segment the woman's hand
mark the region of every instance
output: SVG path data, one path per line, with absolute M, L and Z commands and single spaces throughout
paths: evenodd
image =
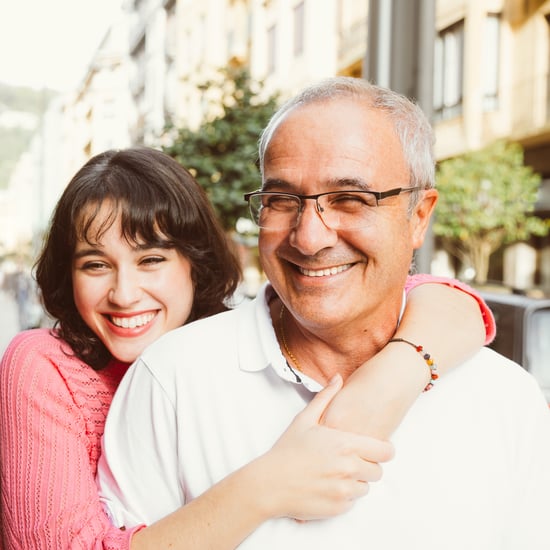
M 165 518 L 134 534 L 131 543 L 132 550 L 155 548 L 169 548 L 232 550 L 265 521 L 277 517 L 289 517 L 301 521 L 331 517 L 343 513 L 353 506 L 354 501 L 367 493 L 369 483 L 380 479 L 382 471 L 379 463 L 392 459 L 393 447 L 390 443 L 369 437 L 341 431 L 320 425 L 320 420 L 330 402 L 342 387 L 342 378 L 338 376 L 325 388 L 295 418 L 270 451 L 220 481 L 204 493 Z
M 340 514 L 348 510 L 356 499 L 367 494 L 370 482 L 379 480 L 383 472 L 379 463 L 390 460 L 393 455 L 393 446 L 388 442 L 365 436 L 333 429 L 319 424 L 327 406 L 342 387 L 342 377 L 336 376 L 327 387 L 322 390 L 294 420 L 270 451 L 255 460 L 256 479 L 258 494 L 265 495 L 266 514 L 270 517 L 285 516 L 303 520 L 324 518 Z

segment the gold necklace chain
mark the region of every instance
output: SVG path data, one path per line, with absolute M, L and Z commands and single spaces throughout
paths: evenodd
M 285 350 L 288 356 L 291 360 L 298 371 L 303 372 L 302 368 L 295 356 L 290 350 L 287 344 L 287 342 L 284 327 L 284 319 L 283 317 L 286 305 L 282 304 L 279 317 L 280 325 L 280 329 L 281 339 Z

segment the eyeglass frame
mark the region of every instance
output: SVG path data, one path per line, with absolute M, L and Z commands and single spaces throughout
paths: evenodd
M 413 186 L 411 187 L 401 187 L 395 188 L 385 191 L 377 191 L 358 189 L 328 191 L 316 194 L 309 195 L 305 195 L 294 193 L 274 191 L 263 191 L 259 189 L 255 191 L 244 194 L 244 200 L 247 201 L 252 219 L 257 226 L 263 229 L 269 229 L 259 225 L 250 209 L 250 198 L 253 196 L 261 196 L 265 195 L 272 196 L 288 196 L 293 197 L 299 200 L 299 207 L 295 225 L 290 225 L 289 229 L 296 226 L 300 216 L 304 209 L 304 200 L 315 200 L 317 213 L 318 212 L 320 216 L 324 210 L 318 202 L 319 197 L 329 195 L 341 193 L 344 194 L 351 192 L 352 193 L 367 194 L 373 196 L 376 201 L 376 207 L 379 207 L 379 201 L 389 197 L 401 195 L 401 193 L 419 191 L 425 188 L 421 186 Z M 321 215 L 323 223 L 325 222 Z

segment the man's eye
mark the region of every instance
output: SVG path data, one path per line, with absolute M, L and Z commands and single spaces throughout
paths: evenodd
M 329 202 L 331 207 L 341 209 L 357 209 L 359 208 L 376 206 L 376 202 L 374 197 L 368 194 L 360 194 L 346 193 L 344 194 L 338 194 L 330 196 Z
M 297 208 L 297 201 L 293 197 L 283 196 L 271 196 L 266 199 L 264 203 L 264 207 L 268 207 L 274 210 L 280 211 L 287 210 L 291 210 Z

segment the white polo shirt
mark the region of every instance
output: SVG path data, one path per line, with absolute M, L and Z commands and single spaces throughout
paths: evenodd
M 522 368 L 485 347 L 473 358 L 439 380 L 435 388 L 419 397 L 392 438 L 397 456 L 384 466 L 383 480 L 372 484 L 368 495 L 358 500 L 348 513 L 326 520 L 299 523 L 282 517 L 265 523 L 239 546 L 246 550 L 292 549 L 473 550 L 548 550 L 550 546 L 549 507 L 550 485 L 550 414 L 536 381 Z M 266 285 L 256 299 L 235 309 L 191 324 L 166 334 L 149 348 L 129 370 L 115 395 L 107 422 L 98 477 L 103 497 L 117 525 L 150 524 L 190 501 L 219 480 L 268 450 L 312 396 L 288 367 L 277 342 L 266 301 Z

